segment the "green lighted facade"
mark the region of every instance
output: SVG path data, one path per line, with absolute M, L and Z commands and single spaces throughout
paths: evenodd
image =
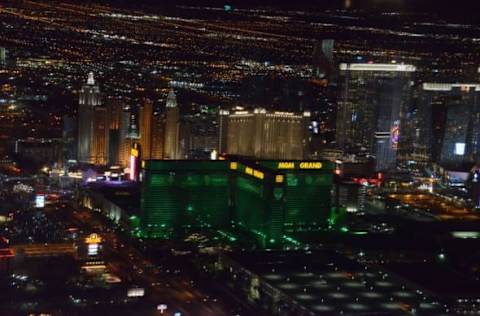
M 282 183 L 275 183 L 276 174 L 271 170 L 259 165 L 231 162 L 230 167 L 233 183 L 232 198 L 234 202 L 234 207 L 232 217 L 233 223 L 253 233 L 254 236 L 263 247 L 279 242 L 283 235 L 285 210 L 285 191 Z
M 333 183 L 333 173 L 334 165 L 330 162 L 270 161 L 264 161 L 259 163 L 272 169 L 278 174 L 283 176 L 283 186 L 285 198 L 285 215 L 284 219 L 285 229 L 289 231 L 319 227 L 324 226 L 331 214 L 332 207 L 331 202 L 331 194 Z
M 141 201 L 141 227 L 143 235 L 154 238 L 163 238 L 171 236 L 175 229 L 188 225 L 208 225 L 219 227 L 227 225 L 229 220 L 229 183 L 227 161 L 217 161 L 173 161 L 144 161 L 144 168 Z
M 210 227 L 226 231 L 233 225 L 251 234 L 265 247 L 282 241 L 285 232 L 305 229 L 327 227 L 331 216 L 331 196 L 333 173 L 333 164 L 327 162 L 309 161 L 305 162 L 295 161 L 229 161 L 223 160 L 201 161 L 145 161 L 143 168 L 140 227 L 142 236 L 152 238 L 169 238 L 175 231 L 187 227 Z

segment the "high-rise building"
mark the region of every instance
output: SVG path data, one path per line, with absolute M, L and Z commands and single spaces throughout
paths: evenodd
M 102 104 L 102 97 L 99 86 L 95 84 L 94 74 L 89 72 L 87 82 L 80 90 L 79 99 L 78 122 L 78 161 L 82 163 L 103 163 L 108 152 L 108 147 L 105 143 L 106 140 L 102 134 L 107 130 L 106 121 L 106 110 L 101 110 Z M 102 139 L 95 140 L 95 137 L 101 137 Z M 101 124 L 101 126 L 96 126 L 97 124 Z M 105 150 L 107 152 L 101 152 Z
M 138 117 L 138 111 L 135 110 L 131 108 L 129 110 L 129 117 L 128 121 L 129 121 L 127 137 L 133 139 L 139 140 L 140 139 L 140 135 Z
M 227 129 L 227 148 L 226 152 L 231 155 L 235 155 L 253 157 L 260 159 L 303 159 L 307 156 L 306 149 L 310 112 L 297 113 L 291 112 L 268 111 L 263 108 L 258 108 L 252 111 L 239 111 L 233 112 L 228 116 Z
M 207 225 L 217 228 L 228 228 L 233 222 L 238 229 L 245 230 L 265 248 L 282 242 L 285 232 L 321 229 L 334 224 L 339 213 L 332 200 L 333 176 L 333 163 L 317 161 L 259 161 L 242 159 L 243 162 L 224 160 L 145 161 L 142 172 L 144 176 L 141 187 L 141 215 L 139 235 L 150 238 L 167 238 L 174 232 L 182 228 Z
M 332 39 L 325 39 L 320 42 L 317 42 L 314 47 L 313 57 L 314 71 L 314 77 L 317 79 L 330 79 L 333 74 L 334 70 L 334 63 L 333 56 L 334 40 Z
M 426 155 L 434 161 L 445 165 L 456 166 L 466 163 L 475 163 L 479 161 L 480 155 L 480 84 L 450 83 L 424 83 L 421 88 L 418 106 L 418 114 L 416 132 L 416 148 L 424 149 Z
M 164 156 L 165 159 L 182 159 L 180 137 L 180 116 L 179 109 L 177 105 L 177 101 L 175 93 L 172 88 L 169 93 L 167 97 L 166 108 L 165 123 L 165 127 Z
M 397 163 L 397 151 L 402 133 L 402 122 L 405 113 L 411 105 L 413 78 L 413 74 L 416 70 L 415 66 L 400 64 L 372 64 L 368 63 L 348 64 L 340 64 L 340 94 L 338 102 L 336 131 L 337 145 L 344 150 L 365 150 L 376 157 L 376 170 L 386 170 Z
M 99 106 L 94 108 L 94 135 L 91 150 L 91 156 L 92 160 L 91 163 L 101 165 L 106 165 L 109 161 L 108 157 L 109 151 L 109 118 L 106 107 L 102 106 Z
M 198 113 L 191 115 L 186 115 L 182 116 L 180 138 L 182 154 L 189 159 L 209 159 L 213 150 L 218 150 L 218 137 L 219 127 L 215 119 L 218 115 L 213 115 L 209 113 L 203 113 L 199 114 Z
M 0 64 L 1 66 L 5 66 L 6 64 L 7 52 L 6 48 L 2 47 L 0 47 Z
M 157 112 L 153 114 L 152 127 L 152 134 L 151 138 L 152 140 L 151 159 L 163 159 L 164 151 L 164 145 L 165 123 L 165 118 L 163 114 Z
M 107 126 L 108 124 L 108 165 L 115 165 L 119 163 L 119 153 L 121 144 L 120 139 L 120 128 L 123 108 L 121 104 L 118 100 L 114 99 L 110 99 L 106 101 L 107 114 L 108 118 Z
M 109 121 L 108 125 L 110 130 L 118 130 L 120 127 L 120 123 L 121 121 L 123 108 L 121 103 L 118 100 L 114 99 L 110 99 L 108 100 L 107 101 L 107 110 L 109 117 Z
M 149 160 L 152 156 L 152 133 L 154 125 L 153 124 L 153 103 L 149 100 L 145 100 L 144 104 L 140 107 L 139 112 L 139 123 L 140 139 L 139 144 L 140 142 L 141 153 L 142 159 Z
M 126 106 L 122 108 L 120 123 L 119 126 L 119 145 L 118 160 L 118 164 L 124 167 L 128 166 L 130 162 L 131 149 L 134 143 L 138 140 L 137 135 L 134 131 L 137 129 L 130 127 L 136 124 L 136 117 L 131 111 L 130 107 Z
M 218 133 L 217 131 L 218 139 L 218 143 L 217 147 L 218 153 L 222 154 L 227 152 L 228 132 L 228 126 L 229 116 L 230 112 L 228 110 L 224 110 L 220 109 L 218 113 Z
M 72 117 L 65 115 L 63 117 L 63 128 L 62 132 L 63 148 L 63 165 L 66 166 L 66 163 L 70 160 L 72 161 L 77 159 L 77 144 L 76 140 L 77 136 L 77 121 Z

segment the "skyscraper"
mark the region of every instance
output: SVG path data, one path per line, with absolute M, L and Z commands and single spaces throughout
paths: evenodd
M 163 159 L 164 151 L 164 145 L 165 123 L 165 118 L 163 113 L 153 113 L 152 130 L 152 142 L 151 159 Z
M 122 112 L 123 108 L 121 103 L 117 100 L 115 99 L 111 99 L 107 101 L 107 110 L 109 118 L 109 123 L 108 123 L 110 131 L 111 130 L 118 130 L 120 126 L 121 116 L 122 118 Z
M 397 160 L 397 151 L 402 133 L 402 122 L 404 115 L 411 103 L 412 74 L 417 70 L 413 65 L 393 64 L 340 64 L 341 84 L 337 110 L 337 145 L 344 150 L 355 150 L 364 149 L 371 154 L 376 156 L 376 170 L 383 170 L 393 166 Z
M 262 159 L 304 159 L 306 156 L 306 149 L 308 126 L 310 116 L 309 112 L 298 113 L 273 111 L 269 113 L 266 109 L 258 108 L 252 111 L 237 111 L 230 114 L 228 118 L 227 129 L 227 153 L 233 155 L 247 156 Z
M 122 112 L 123 108 L 120 102 L 114 99 L 107 100 L 108 129 L 108 143 L 109 153 L 108 157 L 109 159 L 108 163 L 111 165 L 119 164 L 119 153 L 121 144 L 120 139 L 120 129 L 122 116 Z
M 475 163 L 479 161 L 480 153 L 480 84 L 450 83 L 423 83 L 421 91 L 421 95 L 419 99 L 418 131 L 418 136 L 416 140 L 418 147 L 427 149 L 427 155 L 432 157 L 434 161 L 449 166 L 458 166 L 464 163 Z M 438 115 L 439 109 L 443 112 Z
M 99 165 L 106 165 L 109 161 L 108 157 L 109 151 L 109 118 L 106 107 L 102 106 L 98 106 L 94 108 L 94 129 L 92 145 L 91 150 L 91 163 Z
M 330 79 L 333 74 L 334 70 L 333 50 L 334 46 L 334 39 L 326 39 L 315 44 L 313 53 L 314 75 L 315 79 Z
M 4 47 L 0 47 L 0 64 L 1 66 L 5 66 L 6 64 L 7 51 Z
M 95 120 L 96 108 L 102 106 L 102 98 L 99 86 L 95 84 L 94 74 L 91 71 L 88 75 L 87 83 L 83 85 L 80 91 L 79 96 L 78 123 L 78 161 L 82 163 L 96 163 L 97 157 L 102 155 L 98 152 L 101 146 L 94 145 L 96 134 L 101 131 L 95 128 L 95 124 L 100 123 L 100 119 Z M 102 116 L 101 110 L 97 113 Z
M 140 107 L 139 112 L 139 118 L 140 144 L 142 159 L 148 160 L 151 159 L 152 153 L 152 139 L 153 119 L 153 103 L 149 100 L 145 100 L 144 104 Z
M 126 106 L 122 109 L 119 130 L 119 145 L 118 162 L 121 166 L 125 167 L 129 165 L 130 159 L 131 149 L 133 145 L 138 139 L 133 131 L 136 129 L 131 127 L 131 125 L 134 125 L 136 121 L 135 115 L 131 111 L 130 107 Z
M 218 138 L 218 142 L 217 149 L 219 153 L 225 153 L 227 152 L 228 130 L 228 126 L 229 116 L 230 112 L 228 110 L 224 110 L 220 109 L 218 113 L 218 130 L 217 134 Z
M 77 135 L 77 124 L 76 120 L 72 117 L 65 115 L 64 114 L 63 118 L 63 128 L 62 132 L 63 148 L 63 166 L 66 167 L 66 163 L 70 160 L 76 160 L 77 156 L 76 151 L 77 153 L 77 143 L 75 142 Z
M 164 154 L 164 159 L 181 159 L 180 134 L 180 121 L 179 109 L 177 105 L 177 101 L 175 93 L 172 88 L 169 93 L 167 97 L 166 106 L 165 129 Z

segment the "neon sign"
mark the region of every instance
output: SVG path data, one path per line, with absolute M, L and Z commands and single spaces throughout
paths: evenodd
M 321 169 L 322 167 L 322 163 L 320 162 L 301 162 L 300 165 L 300 169 Z
M 88 244 L 98 244 L 102 242 L 102 238 L 97 234 L 95 233 L 93 233 L 91 234 L 85 238 L 85 243 Z
M 302 162 L 298 163 L 298 167 L 295 162 L 279 162 L 277 166 L 277 169 L 297 169 L 295 168 L 304 169 L 321 169 L 323 166 L 321 162 Z
M 293 162 L 279 162 L 277 168 L 280 169 L 295 169 L 295 163 Z

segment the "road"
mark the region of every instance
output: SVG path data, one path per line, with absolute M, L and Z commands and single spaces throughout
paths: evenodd
M 180 312 L 182 316 L 201 316 L 254 315 L 263 316 L 263 312 L 256 309 L 227 292 L 221 287 L 216 291 L 216 297 L 211 292 L 197 287 L 197 282 L 191 279 L 181 267 L 175 272 L 168 269 L 157 267 L 135 248 L 120 234 L 115 233 L 106 220 L 99 214 L 83 209 L 75 209 L 68 205 L 63 208 L 55 208 L 47 211 L 59 219 L 68 224 L 76 226 L 86 234 L 93 232 L 100 234 L 104 241 L 102 245 L 104 260 L 111 272 L 146 289 L 145 305 L 141 315 L 157 315 L 161 313 L 155 309 L 158 304 L 167 304 L 168 310 L 162 315 L 175 315 L 176 312 Z

